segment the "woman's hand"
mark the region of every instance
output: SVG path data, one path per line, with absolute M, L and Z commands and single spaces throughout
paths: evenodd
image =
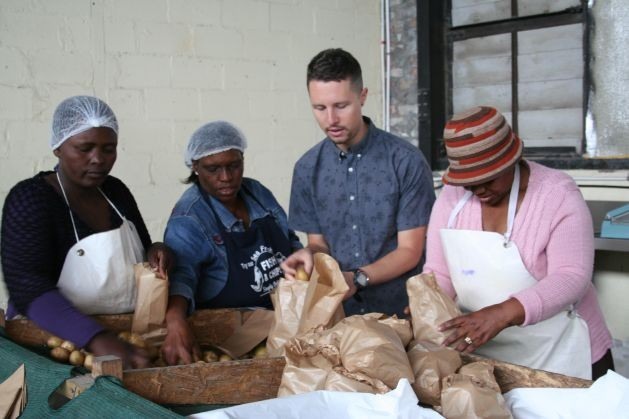
M 186 319 L 188 305 L 188 301 L 184 296 L 174 295 L 169 297 L 168 308 L 166 313 L 167 335 L 161 349 L 162 356 L 165 362 L 169 365 L 175 365 L 181 363 L 188 364 L 201 359 L 201 351 L 195 340 L 194 335 Z
M 150 366 L 150 362 L 148 354 L 144 349 L 139 348 L 121 340 L 110 332 L 102 332 L 93 337 L 87 345 L 87 349 L 96 356 L 113 355 L 121 358 L 123 365 L 123 369 L 129 369 L 146 368 Z
M 167 335 L 161 350 L 162 356 L 165 362 L 169 365 L 177 365 L 180 361 L 184 364 L 189 364 L 197 361 L 201 359 L 201 353 L 200 349 L 196 343 L 191 329 L 185 318 L 183 319 L 170 319 L 167 324 Z
M 440 332 L 450 330 L 453 332 L 442 342 L 445 347 L 456 343 L 455 349 L 458 351 L 469 353 L 481 346 L 494 337 L 501 331 L 507 327 L 521 324 L 524 320 L 525 313 L 523 307 L 519 301 L 514 297 L 500 304 L 492 305 L 471 313 L 457 317 L 443 323 L 439 327 Z
M 295 276 L 298 268 L 303 266 L 306 273 L 310 276 L 313 268 L 313 256 L 311 251 L 307 248 L 303 248 L 298 250 L 292 254 L 286 259 L 280 265 L 283 272 L 285 278 L 296 280 Z
M 170 249 L 163 243 L 159 242 L 154 242 L 149 248 L 147 252 L 147 259 L 150 265 L 153 269 L 157 269 L 158 273 L 165 278 L 175 263 L 175 259 L 174 255 Z

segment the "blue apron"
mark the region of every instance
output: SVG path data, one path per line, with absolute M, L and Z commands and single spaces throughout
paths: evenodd
M 251 222 L 250 228 L 243 232 L 226 231 L 209 198 L 205 192 L 201 191 L 212 212 L 221 231 L 221 236 L 226 250 L 228 266 L 228 275 L 226 284 L 216 297 L 201 304 L 201 308 L 273 307 L 269 295 L 283 275 L 280 264 L 292 251 L 291 243 L 270 213 L 264 217 Z M 265 207 L 243 186 L 240 191 L 246 193 L 263 208 Z

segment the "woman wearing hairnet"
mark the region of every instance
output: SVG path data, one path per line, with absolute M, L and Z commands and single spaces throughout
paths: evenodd
M 185 318 L 197 308 L 257 307 L 272 307 L 269 294 L 282 275 L 279 263 L 295 250 L 302 247 L 295 233 L 288 229 L 287 216 L 271 192 L 256 180 L 243 177 L 246 142 L 244 135 L 232 124 L 222 121 L 215 121 L 204 125 L 194 132 L 189 141 L 185 154 L 185 165 L 192 170 L 186 182 L 191 184 L 176 204 L 167 225 L 164 240 L 177 256 L 177 262 L 170 278 L 170 297 L 166 317 L 168 333 L 161 352 L 167 364 L 189 363 L 200 354 Z
M 171 254 L 162 243 L 153 244 L 132 194 L 121 181 L 109 175 L 117 156 L 118 126 L 116 118 L 110 107 L 100 99 L 89 96 L 76 96 L 63 100 L 54 111 L 50 145 L 59 162 L 53 171 L 40 172 L 32 178 L 21 181 L 11 189 L 4 204 L 2 223 L 1 251 L 3 274 L 10 296 L 8 318 L 22 313 L 42 328 L 99 356 L 109 354 L 120 356 L 126 367 L 140 367 L 148 365 L 146 353 L 120 340 L 87 315 L 133 312 L 136 295 L 133 264 L 143 261 L 146 256 L 151 265 L 163 271 L 171 266 Z

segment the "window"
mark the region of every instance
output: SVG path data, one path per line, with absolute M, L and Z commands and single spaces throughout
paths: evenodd
M 524 142 L 526 157 L 557 168 L 601 168 L 626 167 L 627 159 L 611 160 L 583 158 L 586 147 L 586 120 L 590 87 L 589 72 L 589 15 L 585 0 L 419 0 L 418 4 L 418 82 L 420 147 L 436 171 L 447 166 L 441 132 L 446 120 L 453 114 L 477 105 L 493 105 L 501 111 Z

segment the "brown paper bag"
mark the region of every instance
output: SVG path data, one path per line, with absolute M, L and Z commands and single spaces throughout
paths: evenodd
M 327 327 L 334 325 L 344 317 L 342 302 L 343 297 L 347 291 L 348 287 L 337 263 L 329 256 L 318 252 L 314 257 L 314 265 L 313 272 L 309 281 L 280 279 L 278 286 L 271 292 L 271 299 L 274 309 L 274 316 L 267 341 L 267 349 L 270 357 L 284 355 L 284 347 L 288 341 L 299 333 L 305 332 L 321 325 Z
M 341 323 L 345 326 L 340 343 L 340 351 L 342 364 L 349 372 L 359 372 L 382 381 L 391 389 L 396 387 L 400 378 L 407 378 L 410 383 L 414 383 L 414 376 L 402 341 L 394 329 L 388 325 L 379 322 L 371 318 L 357 315 L 347 318 Z
M 412 386 L 420 402 L 436 406 L 441 404 L 442 379 L 456 372 L 462 364 L 460 354 L 454 349 L 428 343 L 423 345 L 421 342 L 412 342 L 410 346 L 412 348 L 407 352 L 414 375 L 415 381 Z
M 243 311 L 240 324 L 236 325 L 232 334 L 225 340 L 214 345 L 215 346 L 235 359 L 240 357 L 253 349 L 265 339 L 267 338 L 274 315 L 273 311 L 262 309 L 254 309 L 256 310 Z
M 506 405 L 502 394 L 490 388 L 483 387 L 470 376 L 459 374 L 451 374 L 442 381 L 443 388 L 441 396 L 442 408 L 441 414 L 449 419 L 502 419 L 513 418 Z
M 501 390 L 494 376 L 494 366 L 487 362 L 480 361 L 467 364 L 461 367 L 457 374 L 469 376 L 482 387 L 489 388 L 496 392 L 501 393 Z
M 363 318 L 367 318 L 376 320 L 381 323 L 390 326 L 397 333 L 401 340 L 404 347 L 405 347 L 409 344 L 413 337 L 412 331 L 411 324 L 408 319 L 399 319 L 396 315 L 390 316 L 386 315 L 382 313 L 369 313 L 362 315 Z
M 352 373 L 341 367 L 335 367 L 328 374 L 324 387 L 325 390 L 332 391 L 357 392 L 376 394 L 383 394 L 391 390 L 385 385 L 382 381 L 369 377 L 361 373 Z
M 162 277 L 151 269 L 149 263 L 146 262 L 134 265 L 134 269 L 137 289 L 137 296 L 131 331 L 135 333 L 143 334 L 159 328 L 163 327 L 168 300 L 168 279 Z
M 0 418 L 14 419 L 20 416 L 26 405 L 27 399 L 25 376 L 25 368 L 24 364 L 21 364 L 16 371 L 3 382 L 0 385 Z
M 347 284 L 338 264 L 331 256 L 321 253 L 314 254 L 314 265 L 313 272 L 310 278 L 302 314 L 300 319 L 299 332 L 304 332 L 320 325 L 327 327 L 331 327 L 345 317 L 342 304 L 343 298 L 349 289 Z
M 338 338 L 334 332 L 318 327 L 303 335 L 289 340 L 285 346 L 285 356 L 286 362 L 278 392 L 278 397 L 304 393 L 324 389 L 328 375 L 334 367 L 340 365 L 340 356 L 337 345 Z
M 438 330 L 438 326 L 444 322 L 462 314 L 455 303 L 451 298 L 441 291 L 436 282 L 434 275 L 424 273 L 409 278 L 406 285 L 409 298 L 409 305 L 411 313 L 413 333 L 415 340 L 423 342 L 430 342 L 440 345 L 451 331 L 442 332 Z
M 281 278 L 275 289 L 271 292 L 270 296 L 274 309 L 274 316 L 271 324 L 267 341 L 267 350 L 270 357 L 280 356 L 284 354 L 284 347 L 288 340 L 297 335 L 301 316 L 309 283 L 308 281 L 293 280 Z

